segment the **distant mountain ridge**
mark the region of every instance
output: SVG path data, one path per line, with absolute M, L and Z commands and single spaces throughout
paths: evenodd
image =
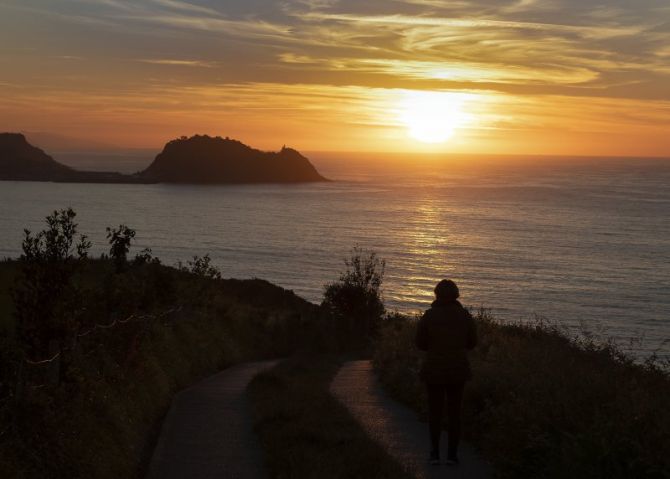
M 295 150 L 284 147 L 280 152 L 264 152 L 250 147 L 236 140 L 226 138 L 197 135 L 190 138 L 184 137 L 169 142 L 147 169 L 132 175 L 110 172 L 96 172 L 78 171 L 56 161 L 42 150 L 31 145 L 21 133 L 0 133 L 0 180 L 109 183 L 183 183 L 206 184 L 279 183 L 319 182 L 328 180 L 321 176 L 308 159 Z

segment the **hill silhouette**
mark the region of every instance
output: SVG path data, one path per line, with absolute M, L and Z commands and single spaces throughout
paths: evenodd
M 8 180 L 47 181 L 56 181 L 65 180 L 73 174 L 74 170 L 56 161 L 42 150 L 29 144 L 23 134 L 17 133 L 0 133 L 0 179 Z
M 267 182 L 282 183 L 326 181 L 308 160 L 296 150 L 284 147 L 278 152 L 264 152 L 250 147 L 236 140 L 225 138 L 196 135 L 190 138 L 183 137 L 169 142 L 148 168 L 139 174 L 141 178 L 154 182 L 183 183 L 263 183 Z
M 31 145 L 22 133 L 0 133 L 0 180 L 108 183 L 189 183 L 198 184 L 289 183 L 328 181 L 320 175 L 308 159 L 295 150 L 285 147 L 278 152 L 262 152 L 233 139 L 197 135 L 190 138 L 184 137 L 168 142 L 148 168 L 141 172 L 131 175 L 112 172 L 96 172 L 78 171 L 56 161 L 42 150 Z
M 134 176 L 130 176 L 112 172 L 94 172 L 78 171 L 58 162 L 42 150 L 30 144 L 22 133 L 0 133 L 0 180 L 21 181 L 41 181 L 64 182 L 95 183 L 136 183 L 140 181 Z

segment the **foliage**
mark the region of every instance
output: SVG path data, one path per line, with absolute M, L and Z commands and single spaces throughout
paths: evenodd
M 188 296 L 191 299 L 190 306 L 195 307 L 201 307 L 210 303 L 210 297 L 217 295 L 217 282 L 221 280 L 221 274 L 218 268 L 211 263 L 211 259 L 209 255 L 203 256 L 195 256 L 184 265 L 180 261 L 177 266 L 180 271 L 191 276 L 191 281 L 185 286 L 189 289 Z
M 145 248 L 139 253 L 137 253 L 133 261 L 133 266 L 140 266 L 148 264 L 161 264 L 160 258 L 154 257 L 151 248 Z
M 109 270 L 107 265 L 103 265 L 104 274 L 100 283 L 96 285 L 87 296 L 86 312 L 91 320 L 111 315 L 118 316 L 127 316 L 134 313 L 149 312 L 156 309 L 174 304 L 175 298 L 175 278 L 172 271 L 161 267 L 160 261 L 152 260 L 147 262 L 136 259 L 119 271 L 115 263 L 114 270 Z
M 375 335 L 385 311 L 381 296 L 381 289 L 385 267 L 385 261 L 379 258 L 376 253 L 356 247 L 352 251 L 350 257 L 344 260 L 346 269 L 340 276 L 338 281 L 328 284 L 324 288 L 324 295 L 322 307 L 329 312 L 341 327 L 346 330 L 348 335 L 364 343 Z
M 503 477 L 582 478 L 602 477 L 615 478 L 666 478 L 670 469 L 670 412 L 666 405 L 670 392 L 670 380 L 665 372 L 651 363 L 637 364 L 610 344 L 570 336 L 559 328 L 539 320 L 533 323 L 502 324 L 482 310 L 477 316 L 480 344 L 471 356 L 474 378 L 466 388 L 464 419 L 464 431 Z M 416 319 L 386 323 L 375 346 L 375 365 L 386 387 L 397 398 L 425 414 L 424 391 L 417 374 L 421 357 L 413 345 Z
M 108 227 L 106 228 L 108 241 L 110 245 L 110 256 L 113 260 L 116 266 L 118 271 L 122 270 L 125 266 L 127 262 L 127 255 L 130 249 L 132 240 L 136 235 L 136 231 L 122 224 L 116 229 Z
M 344 407 L 329 392 L 329 383 L 341 364 L 335 358 L 321 354 L 294 357 L 281 363 L 275 369 L 257 375 L 249 386 L 256 430 L 263 444 L 267 464 L 273 477 L 313 478 L 323 479 L 356 478 L 371 478 L 403 479 L 411 477 L 376 442 L 365 433 Z
M 84 235 L 80 235 L 76 243 L 77 225 L 74 221 L 76 213 L 70 208 L 54 212 L 46 218 L 47 228 L 35 234 L 25 229 L 22 247 L 23 252 L 20 257 L 21 275 L 16 286 L 12 292 L 17 327 L 21 348 L 27 354 L 45 354 L 49 348 L 49 342 L 55 340 L 62 343 L 77 320 L 75 313 L 81 302 L 80 292 L 72 280 L 76 272 L 81 268 L 82 262 L 86 257 L 91 244 Z
M 221 274 L 219 269 L 212 265 L 210 256 L 207 254 L 202 257 L 198 256 L 194 256 L 192 260 L 187 261 L 187 267 L 183 267 L 181 268 L 197 276 L 208 279 L 221 279 Z

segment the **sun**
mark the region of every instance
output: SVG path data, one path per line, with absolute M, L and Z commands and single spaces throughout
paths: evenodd
M 463 110 L 468 95 L 457 93 L 425 91 L 408 91 L 402 101 L 400 112 L 400 119 L 407 129 L 409 136 L 421 142 L 434 144 L 447 142 L 454 134 L 455 130 L 464 125 L 469 118 Z

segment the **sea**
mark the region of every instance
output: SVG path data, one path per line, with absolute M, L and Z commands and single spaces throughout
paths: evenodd
M 106 251 L 105 227 L 125 224 L 137 230 L 135 252 L 147 247 L 166 264 L 189 261 L 194 255 L 209 255 L 225 277 L 267 279 L 317 304 L 322 298 L 324 285 L 337 279 L 353 246 L 376 252 L 386 263 L 382 295 L 388 309 L 418 315 L 432 303 L 434 285 L 444 277 L 457 281 L 464 305 L 487 309 L 504 321 L 545 321 L 560 325 L 570 332 L 614 340 L 628 352 L 642 359 L 654 353 L 670 359 L 670 159 L 533 157 L 328 153 L 307 154 L 319 171 L 332 182 L 289 185 L 268 184 L 235 186 L 75 184 L 24 182 L 0 182 L 0 257 L 16 258 L 20 255 L 23 229 L 41 230 L 45 216 L 55 209 L 74 207 L 80 231 L 91 238 L 95 255 Z M 54 158 L 78 168 L 132 172 L 146 168 L 153 153 L 60 152 Z

